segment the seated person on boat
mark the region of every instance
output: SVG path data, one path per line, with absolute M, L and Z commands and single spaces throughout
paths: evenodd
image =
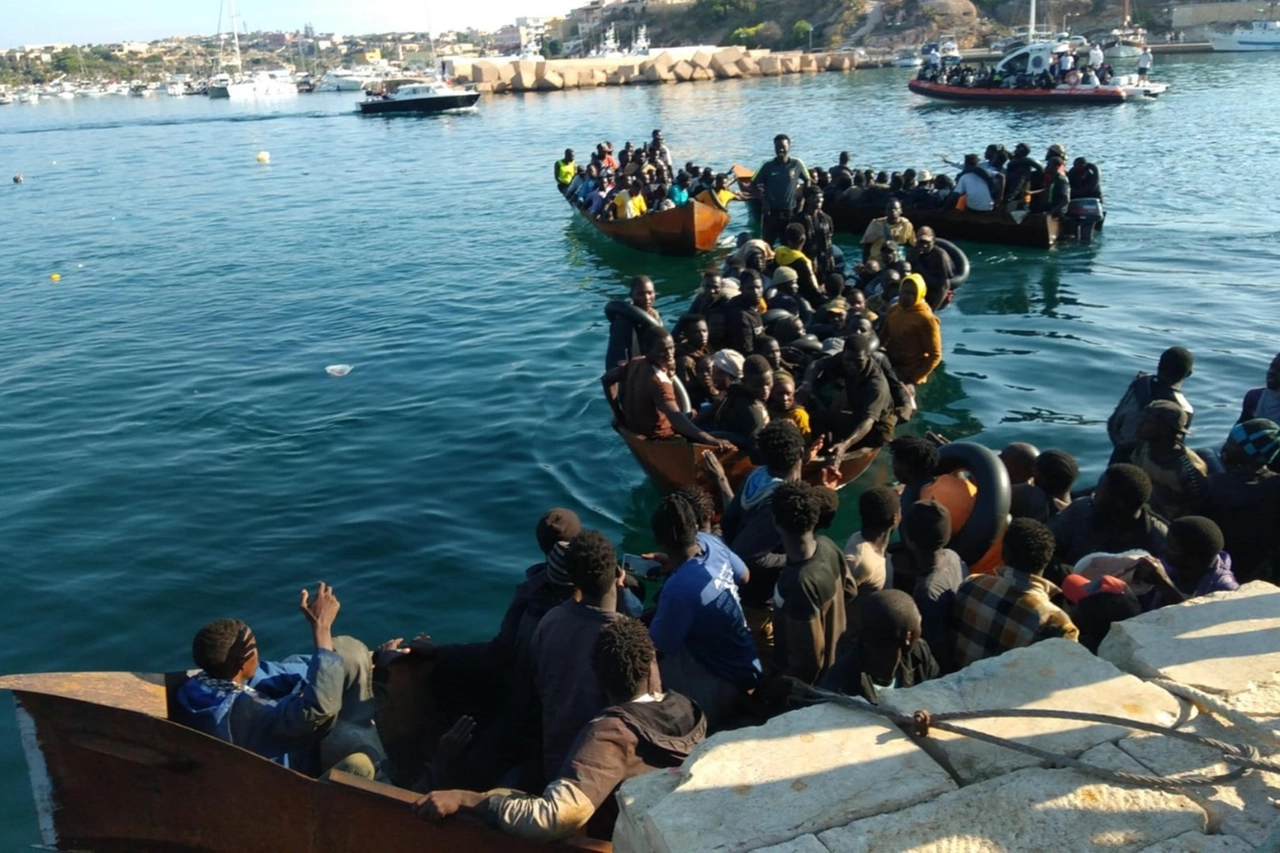
M 372 660 L 367 646 L 350 636 L 332 637 L 332 626 L 341 605 L 329 586 L 320 582 L 314 600 L 302 589 L 300 607 L 310 626 L 315 650 L 311 655 L 296 655 L 279 662 L 260 661 L 254 632 L 240 619 L 222 619 L 208 623 L 195 636 L 192 648 L 193 658 L 200 671 L 178 689 L 176 721 L 300 771 L 317 774 L 333 767 L 373 779 L 385 755 L 373 723 Z
M 643 624 L 625 616 L 607 623 L 600 631 L 591 650 L 591 668 L 603 686 L 609 705 L 582 729 L 566 757 L 559 774 L 538 796 L 504 790 L 485 793 L 455 790 L 433 792 L 416 801 L 415 809 L 427 819 L 438 820 L 463 810 L 485 816 L 513 835 L 544 843 L 585 833 L 600 839 L 610 839 L 617 816 L 616 791 L 623 781 L 650 771 L 679 766 L 706 736 L 707 722 L 699 706 L 673 690 L 664 691 L 653 642 Z
M 650 439 L 672 439 L 682 436 L 689 440 L 727 450 L 734 449 L 732 444 L 712 436 L 697 427 L 677 403 L 672 376 L 675 368 L 675 347 L 671 333 L 660 327 L 654 327 L 643 334 L 644 355 L 612 368 L 601 379 L 608 400 L 619 423 L 633 432 Z
M 609 340 L 606 353 L 606 369 L 612 368 L 640 355 L 640 338 L 641 328 L 635 321 L 620 313 L 610 322 Z M 647 315 L 660 324 L 661 316 L 654 306 L 655 294 L 654 284 L 648 276 L 638 275 L 633 278 L 629 287 L 630 304 L 639 311 Z
M 743 450 L 753 449 L 755 436 L 769 423 L 769 416 L 766 406 L 773 388 L 773 372 L 765 358 L 759 354 L 749 356 L 744 360 L 741 382 L 730 385 L 723 404 L 716 409 L 715 426 L 717 431 L 732 434 L 745 444 Z
M 936 247 L 934 230 L 928 226 L 923 226 L 918 231 L 916 244 L 907 252 L 907 259 L 911 265 L 912 270 L 923 278 L 926 284 L 926 302 L 935 310 L 943 305 L 951 291 L 951 280 L 955 273 L 950 256 L 947 252 Z
M 814 434 L 831 436 L 824 445 L 837 457 L 850 448 L 879 447 L 891 440 L 896 422 L 892 397 L 887 380 L 871 356 L 872 343 L 868 336 L 853 335 L 846 339 L 842 353 L 823 358 L 811 364 L 797 397 L 810 413 Z

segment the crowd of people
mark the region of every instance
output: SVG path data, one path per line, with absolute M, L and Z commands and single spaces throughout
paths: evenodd
M 1042 68 L 1034 64 L 1039 55 L 1025 52 L 992 66 L 980 62 L 976 66 L 961 62 L 945 63 L 935 52 L 919 70 L 917 80 L 968 88 L 1052 89 L 1061 86 L 1094 86 L 1111 84 L 1115 77 L 1115 70 L 1105 57 L 1101 44 L 1094 43 L 1087 53 L 1078 56 L 1074 45 L 1065 42 L 1054 46 Z M 1137 63 L 1137 80 L 1146 83 L 1154 63 L 1150 48 L 1144 47 Z
M 650 140 L 637 147 L 629 139 L 615 158 L 613 143 L 606 140 L 598 144 L 585 165 L 578 161 L 573 149 L 566 149 L 562 158 L 552 165 L 558 190 L 572 204 L 586 215 L 606 221 L 638 218 L 648 213 L 669 210 L 686 205 L 695 200 L 726 211 L 730 202 L 742 196 L 730 187 L 730 177 L 689 161 L 681 167 L 675 166 L 661 129 L 654 129 Z
M 698 441 L 714 492 L 691 484 L 663 497 L 651 515 L 649 569 L 621 565 L 614 543 L 567 508 L 552 508 L 535 523 L 538 560 L 525 572 L 491 641 L 441 645 L 424 636 L 390 639 L 373 651 L 356 639 L 333 635 L 339 600 L 325 583 L 299 598 L 314 650 L 276 662 L 260 660 L 253 629 L 236 618 L 210 622 L 192 640 L 197 673 L 177 691 L 175 720 L 312 775 L 332 768 L 386 781 L 392 764 L 378 735 L 379 683 L 408 657 L 431 662 L 432 707 L 451 724 L 425 751 L 430 759 L 402 784 L 418 793 L 413 808 L 432 821 L 466 811 L 527 840 L 612 836 L 618 786 L 633 775 L 678 766 L 709 733 L 762 722 L 792 706 L 795 684 L 817 685 L 877 704 L 882 691 L 912 686 L 1052 636 L 1097 649 L 1115 621 L 1276 574 L 1280 558 L 1280 354 L 1271 362 L 1262 387 L 1251 389 L 1216 459 L 1203 458 L 1184 443 L 1194 414 L 1187 388 L 1195 359 L 1181 346 L 1163 352 L 1154 374 L 1139 373 L 1125 390 L 1106 426 L 1115 451 L 1095 487 L 1078 491 L 1079 463 L 1068 453 L 1015 442 L 999 453 L 1013 493 L 994 570 L 974 573 L 952 546 L 957 531 L 940 490 L 940 437 L 894 434 L 914 410 L 914 393 L 942 360 L 939 329 L 930 290 L 929 229 L 914 230 L 894 202 L 863 237 L 864 260 L 846 280 L 839 264 L 809 256 L 807 226 L 793 218 L 770 226 L 780 243 L 743 235 L 722 269 L 705 273 L 692 309 L 668 332 L 654 306 L 653 282 L 641 275 L 631 283 L 630 306 L 612 321 L 603 384 L 619 423 L 651 441 Z M 859 447 L 888 447 L 895 483 L 858 493 L 859 528 L 842 546 L 827 535 L 842 500 L 836 490 L 801 479 L 806 463 Z M 778 171 L 799 198 L 808 192 L 781 146 L 776 169 L 758 173 L 766 201 L 779 195 Z M 714 451 L 747 449 L 755 466 L 741 482 L 731 483 Z

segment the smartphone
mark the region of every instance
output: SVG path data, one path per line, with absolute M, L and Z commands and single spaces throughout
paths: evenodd
M 657 574 L 660 569 L 661 565 L 658 561 L 644 558 L 637 555 L 626 553 L 623 557 L 623 566 L 625 570 L 640 577 L 648 577 L 652 575 Z

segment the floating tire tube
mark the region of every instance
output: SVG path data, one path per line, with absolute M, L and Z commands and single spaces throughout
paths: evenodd
M 662 327 L 661 323 L 650 315 L 629 302 L 621 300 L 612 300 L 605 305 L 604 312 L 606 316 L 611 322 L 619 318 L 628 320 L 637 328 L 637 332 L 642 332 L 645 328 Z M 676 400 L 682 412 L 686 414 L 692 412 L 691 400 L 686 389 L 677 375 L 672 377 Z
M 786 345 L 802 351 L 814 354 L 825 354 L 823 342 L 814 335 L 807 334 Z
M 767 329 L 780 320 L 795 316 L 793 313 L 781 308 L 768 309 L 762 316 L 762 325 Z
M 961 249 L 949 240 L 935 237 L 935 245 L 947 252 L 951 259 L 954 273 L 951 280 L 951 285 L 953 289 L 958 287 L 968 279 L 971 269 L 968 257 Z
M 940 461 L 937 474 L 946 475 L 962 470 L 969 472 L 971 484 L 978 490 L 972 498 L 972 507 L 962 527 L 954 532 L 948 548 L 957 552 L 966 563 L 972 566 L 980 562 L 1000 541 L 1007 525 L 1011 494 L 1011 484 L 1006 470 L 997 455 L 983 445 L 962 441 L 944 445 L 939 449 Z M 945 504 L 951 503 L 940 494 L 936 499 Z

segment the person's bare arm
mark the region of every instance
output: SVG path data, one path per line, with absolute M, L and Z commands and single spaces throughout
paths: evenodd
M 300 609 L 311 625 L 316 649 L 333 651 L 332 626 L 340 607 L 340 603 L 334 594 L 332 588 L 321 581 L 318 585 L 314 601 L 310 600 L 308 591 L 304 588 L 301 592 Z
M 722 451 L 732 450 L 736 447 L 730 442 L 714 437 L 702 430 L 691 421 L 685 413 L 679 411 L 678 405 L 665 399 L 660 402 L 661 411 L 666 415 L 676 432 L 691 441 L 712 446 Z

